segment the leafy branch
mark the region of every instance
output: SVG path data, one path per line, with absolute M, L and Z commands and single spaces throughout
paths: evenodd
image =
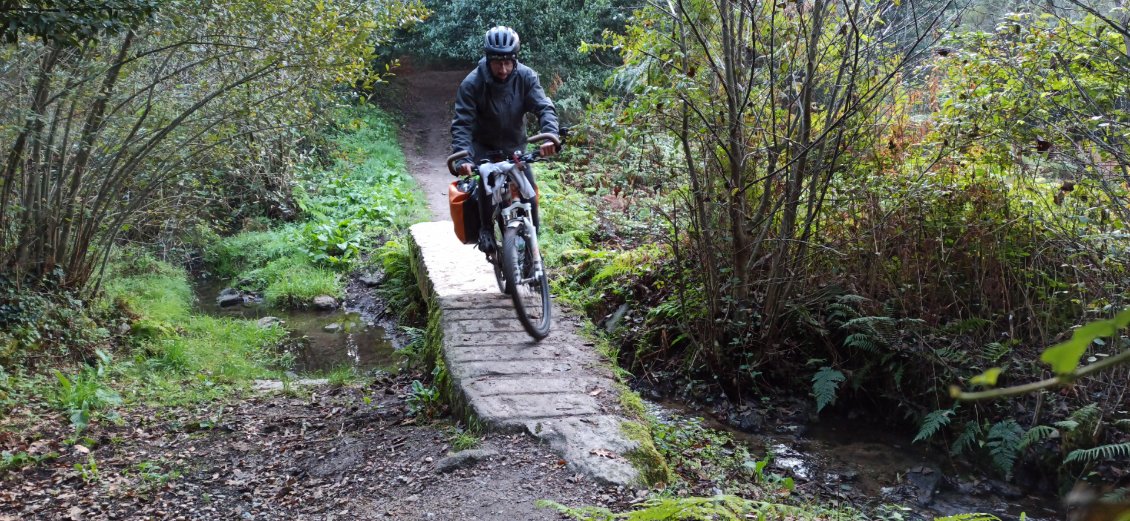
M 1039 381 L 1015 386 L 976 392 L 964 392 L 957 386 L 951 386 L 950 393 L 953 398 L 963 401 L 970 401 L 1008 397 L 1026 394 L 1049 388 L 1070 385 L 1080 378 L 1126 363 L 1130 363 L 1130 350 L 1078 368 L 1079 362 L 1088 347 L 1095 339 L 1112 336 L 1130 325 L 1130 308 L 1110 319 L 1091 322 L 1080 327 L 1073 332 L 1071 339 L 1046 349 L 1041 356 L 1041 360 L 1050 365 L 1056 376 Z M 974 379 L 989 385 L 995 385 L 996 379 L 1001 372 L 1000 368 L 992 368 Z

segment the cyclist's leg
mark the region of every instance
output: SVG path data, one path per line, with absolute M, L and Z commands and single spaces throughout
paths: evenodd
M 536 194 L 531 202 L 532 214 L 532 220 L 536 230 L 540 230 L 540 224 L 538 202 Z M 537 185 L 533 174 L 532 165 L 526 162 L 525 166 L 524 173 L 531 185 L 537 192 Z
M 486 194 L 483 184 L 484 180 L 480 179 L 479 187 L 477 187 L 478 205 L 480 221 L 480 234 L 478 244 L 479 249 L 484 252 L 489 254 L 494 252 L 497 246 L 494 242 L 494 233 L 492 228 L 493 222 L 493 208 L 491 200 Z

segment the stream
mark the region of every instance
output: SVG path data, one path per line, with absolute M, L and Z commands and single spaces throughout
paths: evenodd
M 744 444 L 752 454 L 761 457 L 772 452 L 771 471 L 784 477 L 792 477 L 798 486 L 826 498 L 837 498 L 858 504 L 901 504 L 912 510 L 904 514 L 910 519 L 932 520 L 937 517 L 966 513 L 984 513 L 996 515 L 1005 521 L 1017 521 L 1024 512 L 1028 521 L 1055 521 L 1064 519 L 1065 511 L 1055 498 L 1028 496 L 1010 484 L 984 476 L 954 472 L 951 464 L 943 454 L 930 453 L 926 447 L 910 444 L 910 437 L 886 427 L 843 418 L 822 419 L 816 423 L 758 420 L 755 433 L 745 432 L 702 411 L 695 411 L 683 404 L 665 401 L 657 403 L 644 400 L 649 413 L 660 422 L 669 425 L 685 424 L 689 418 L 700 418 L 704 427 L 729 433 L 736 443 Z
M 771 472 L 793 478 L 799 486 L 825 497 L 870 504 L 895 503 L 911 507 L 907 519 L 931 520 L 935 517 L 967 513 L 989 513 L 1008 521 L 1017 521 L 1022 511 L 1029 521 L 1050 521 L 1064 519 L 1063 510 L 1055 499 L 1026 496 L 1012 485 L 982 476 L 956 474 L 943 454 L 931 454 L 926 448 L 911 444 L 906 435 L 881 426 L 848 419 L 830 418 L 813 423 L 803 421 L 800 415 L 773 423 L 747 408 L 738 415 L 742 418 L 757 417 L 756 421 L 737 420 L 746 430 L 733 427 L 734 418 L 729 423 L 675 401 L 645 401 L 651 415 L 662 423 L 675 426 L 700 417 L 704 427 L 728 433 L 759 457 L 772 452 Z M 212 316 L 264 320 L 275 316 L 290 334 L 283 347 L 293 358 L 293 371 L 299 374 L 325 374 L 348 366 L 359 373 L 396 367 L 395 342 L 378 323 L 375 302 L 354 301 L 330 311 L 271 309 L 253 294 L 243 294 L 244 303 L 221 308 L 216 298 L 227 286 L 220 281 L 202 280 L 195 285 L 199 309 Z M 368 290 L 350 294 L 372 294 Z
M 324 374 L 347 367 L 359 373 L 375 370 L 389 370 L 397 364 L 394 341 L 378 321 L 372 303 L 347 301 L 346 305 L 329 311 L 276 309 L 269 307 L 256 295 L 243 293 L 243 303 L 224 307 L 218 305 L 217 298 L 227 285 L 217 280 L 198 280 L 194 286 L 197 298 L 197 307 L 206 314 L 213 316 L 268 321 L 273 317 L 290 333 L 282 348 L 293 357 L 292 371 L 299 374 Z

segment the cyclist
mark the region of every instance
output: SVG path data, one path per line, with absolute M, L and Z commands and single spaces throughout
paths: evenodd
M 492 161 L 504 160 L 511 152 L 525 148 L 525 115 L 530 112 L 539 118 L 540 133 L 559 134 L 558 125 L 554 104 L 545 94 L 536 72 L 518 61 L 520 42 L 518 34 L 510 27 L 496 26 L 487 31 L 483 48 L 484 56 L 461 83 L 455 101 L 455 114 L 451 125 L 452 153 L 467 151 L 470 156 L 456 163 L 456 174 L 464 176 L 472 174 L 472 165 L 483 160 Z M 489 203 L 479 204 L 481 227 L 478 247 L 489 256 L 496 250 L 491 229 L 493 209 Z M 553 155 L 557 150 L 551 142 L 540 144 L 539 154 L 546 157 Z M 535 227 L 539 225 L 536 199 L 532 204 L 532 216 Z M 532 169 L 526 164 L 525 175 L 535 187 Z

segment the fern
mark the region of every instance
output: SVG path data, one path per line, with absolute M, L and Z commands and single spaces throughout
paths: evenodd
M 848 305 L 857 305 L 862 304 L 870 300 L 866 297 L 858 295 L 852 294 L 844 294 L 846 295 L 841 295 L 836 298 L 837 303 Z
M 1073 420 L 1063 420 L 1054 423 L 1055 427 L 1068 431 L 1073 431 L 1078 428 L 1080 422 Z
M 976 513 L 972 513 L 970 514 L 961 514 L 938 518 L 935 518 L 934 521 L 1001 521 L 1000 518 L 990 514 Z
M 951 446 L 950 452 L 952 456 L 958 456 L 970 449 L 982 434 L 981 425 L 974 421 L 971 421 L 967 423 L 965 428 Z
M 911 443 L 927 440 L 939 431 L 944 427 L 949 424 L 951 417 L 955 411 L 952 409 L 939 409 L 928 414 L 924 419 L 919 431 Z
M 971 365 L 973 361 L 966 350 L 954 347 L 952 348 L 948 347 L 935 350 L 935 354 L 944 361 L 958 365 Z
M 880 345 L 877 341 L 878 339 L 869 333 L 854 333 L 845 338 L 844 343 L 844 347 L 852 349 L 857 349 L 877 354 L 880 350 Z
M 1126 503 L 1130 498 L 1130 491 L 1126 488 L 1117 488 L 1103 495 L 1100 501 L 1111 503 Z
M 827 320 L 828 324 L 837 327 L 841 327 L 845 323 L 859 317 L 858 313 L 854 308 L 847 304 L 839 302 L 828 304 L 826 309 L 827 315 Z
M 1024 432 L 1021 426 L 1014 420 L 1009 419 L 997 423 L 992 426 L 988 435 L 988 445 L 994 466 L 1007 477 L 1011 477 L 1011 473 L 1019 452 L 1019 448 Z
M 652 270 L 658 260 L 662 255 L 660 249 L 654 245 L 647 245 L 634 249 L 615 254 L 601 270 L 595 274 L 592 280 L 594 283 L 627 275 L 637 275 Z
M 1097 423 L 1101 416 L 1101 411 L 1097 404 L 1092 403 L 1079 409 L 1070 415 L 1069 419 L 1076 422 L 1080 425 L 1092 425 Z
M 1028 430 L 1024 435 L 1017 449 L 1021 451 L 1029 446 L 1042 440 L 1058 436 L 1059 432 L 1055 427 L 1044 425 L 1038 425 Z
M 1073 451 L 1065 458 L 1064 463 L 1080 462 L 1085 463 L 1092 463 L 1104 460 L 1110 460 L 1122 457 L 1130 457 L 1130 442 L 1125 443 L 1104 445 L 1088 449 L 1078 449 Z
M 817 403 L 817 413 L 826 406 L 835 402 L 837 393 L 839 386 L 845 379 L 844 373 L 826 366 L 820 369 L 812 378 L 812 387 Z
M 1008 346 L 998 342 L 993 342 L 983 347 L 982 356 L 991 364 L 996 364 L 1011 352 L 1011 348 Z

